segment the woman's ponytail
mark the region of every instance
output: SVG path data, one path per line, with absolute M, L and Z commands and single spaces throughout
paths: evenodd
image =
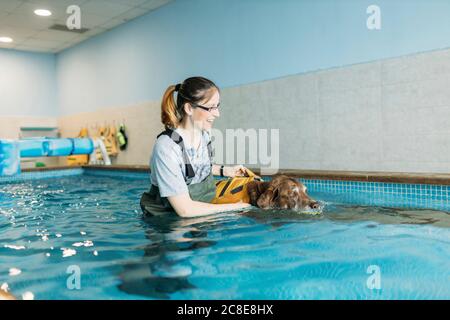
M 174 93 L 176 90 L 176 85 L 172 85 L 167 88 L 164 94 L 161 105 L 161 120 L 166 129 L 171 128 L 177 128 L 180 121 L 178 117 L 177 107 L 174 100 Z

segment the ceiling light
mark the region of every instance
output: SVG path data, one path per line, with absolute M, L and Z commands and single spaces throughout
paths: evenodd
M 35 14 L 39 16 L 43 16 L 46 17 L 52 15 L 52 12 L 48 10 L 44 9 L 38 9 L 34 11 Z
M 10 43 L 13 42 L 13 39 L 9 37 L 0 37 L 0 42 L 6 43 Z

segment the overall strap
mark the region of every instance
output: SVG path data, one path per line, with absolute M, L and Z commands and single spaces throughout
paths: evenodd
M 185 150 L 185 146 L 182 138 L 178 133 L 173 130 L 169 128 L 166 129 L 166 130 L 160 133 L 157 137 L 158 138 L 162 135 L 166 135 L 170 137 L 181 149 L 183 157 L 183 161 L 185 165 L 185 181 L 188 182 L 194 178 L 195 174 L 195 173 L 191 164 L 188 156 Z
M 213 159 L 213 151 L 211 141 L 210 139 L 207 144 L 208 153 L 210 160 L 211 167 L 212 167 Z

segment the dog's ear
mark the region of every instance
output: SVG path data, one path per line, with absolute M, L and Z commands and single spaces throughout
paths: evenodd
M 259 196 L 258 187 L 257 188 L 258 181 L 252 181 L 247 184 L 247 192 L 249 196 L 250 200 L 251 205 L 255 205 L 257 200 Z
M 257 202 L 259 208 L 268 209 L 273 207 L 275 203 L 279 193 L 279 189 L 280 185 L 285 178 L 287 176 L 281 175 L 276 175 L 269 183 L 268 181 L 268 185 L 266 189 L 259 198 Z
M 253 181 L 247 184 L 247 191 L 250 198 L 250 203 L 255 206 L 257 206 L 257 201 L 261 195 L 267 188 L 270 184 L 268 182 L 260 181 Z
M 267 188 L 265 192 L 261 195 L 257 201 L 258 208 L 259 207 L 263 209 L 268 209 L 272 207 L 276 197 L 278 196 L 278 189 L 272 184 L 270 184 Z

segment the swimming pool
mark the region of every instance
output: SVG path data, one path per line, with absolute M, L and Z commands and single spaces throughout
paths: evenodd
M 442 193 L 426 196 L 434 201 L 431 207 L 439 205 L 441 210 L 407 208 L 414 199 L 387 192 L 387 196 L 362 189 L 346 189 L 345 183 L 328 192 L 316 181 L 306 180 L 310 195 L 326 204 L 322 215 L 314 216 L 254 209 L 242 214 L 226 213 L 197 219 L 159 218 L 143 218 L 139 206 L 139 197 L 148 187 L 148 175 L 139 173 L 120 173 L 75 169 L 58 173 L 53 178 L 46 172 L 34 180 L 20 180 L 0 183 L 0 284 L 7 283 L 12 293 L 20 297 L 24 292 L 31 291 L 36 299 L 450 299 L 450 217 Z M 396 202 L 401 208 L 391 209 L 377 199 Z

